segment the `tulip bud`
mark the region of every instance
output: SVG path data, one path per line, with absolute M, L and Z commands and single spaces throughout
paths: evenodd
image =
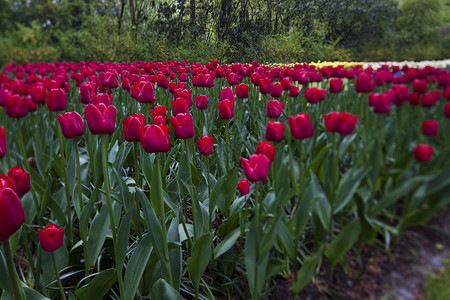
M 29 173 L 24 170 L 23 167 L 19 166 L 14 166 L 16 167 L 13 167 L 9 170 L 8 175 L 12 180 L 15 184 L 14 190 L 16 193 L 19 198 L 30 190 L 30 177 Z
M 207 109 L 208 107 L 209 98 L 208 95 L 196 95 L 196 105 L 198 109 Z
M 218 106 L 219 113 L 219 117 L 222 119 L 231 119 L 234 115 L 234 100 L 224 99 L 226 100 L 219 101 Z
M 56 111 L 65 110 L 66 108 L 66 95 L 65 91 L 60 88 L 55 88 L 57 89 L 51 89 L 47 96 L 47 106 L 50 111 Z
M 250 190 L 250 186 L 251 186 L 250 182 L 245 179 L 241 179 L 238 184 L 238 188 L 240 192 L 242 195 L 246 195 L 249 194 Z
M 285 104 L 285 101 L 281 102 L 281 103 L 277 100 L 273 99 L 268 101 L 266 109 L 266 113 L 267 117 L 272 118 L 277 118 L 281 115 L 283 108 Z
M 64 241 L 64 228 L 62 227 L 58 228 L 57 225 L 53 224 L 49 224 L 43 229 L 45 230 L 38 229 L 38 235 L 40 243 L 42 249 L 48 252 L 53 252 L 59 249 L 62 245 Z
M 435 120 L 427 120 L 422 122 L 422 130 L 424 134 L 424 135 L 429 136 L 437 135 L 439 130 L 439 123 Z
M 419 144 L 421 145 L 417 145 L 414 150 L 414 154 L 415 158 L 419 161 L 423 161 L 424 162 L 430 160 L 431 157 L 434 151 L 434 148 L 426 144 Z
M 0 158 L 4 157 L 6 155 L 7 147 L 7 143 L 6 132 L 3 126 L 0 126 Z
M 198 138 L 198 145 L 199 151 L 201 154 L 206 156 L 212 154 L 214 149 L 213 148 L 214 144 L 214 140 L 213 136 L 204 136 Z
M 141 113 L 136 113 L 129 117 L 125 117 L 123 121 L 123 125 L 124 135 L 125 140 L 129 142 L 135 142 L 140 141 L 139 130 L 139 128 L 145 126 L 146 120 L 145 121 L 145 116 Z
M 90 131 L 93 134 L 103 134 L 103 133 L 111 135 L 115 131 L 116 115 L 116 107 L 112 105 L 107 106 L 102 103 L 96 104 L 98 105 L 89 104 L 86 106 L 84 111 L 86 120 Z
M 174 131 L 176 138 L 181 139 L 185 139 L 193 137 L 195 134 L 194 128 L 193 119 L 192 115 L 189 113 L 181 113 L 174 116 L 176 117 L 170 116 L 170 121 Z
M 162 152 L 167 152 L 171 147 L 169 135 L 169 127 L 166 125 L 156 125 L 148 125 L 139 128 L 139 133 L 141 142 L 144 150 L 149 153 Z
M 72 138 L 83 135 L 84 129 L 84 122 L 81 116 L 78 112 L 74 111 L 71 112 L 66 112 L 62 114 L 63 115 L 59 114 L 58 113 L 57 118 L 61 127 L 63 135 L 67 138 Z
M 249 88 L 248 84 L 243 83 L 241 84 L 237 84 L 236 87 L 236 95 L 237 97 L 242 99 L 250 97 L 249 96 Z
M 310 119 L 309 115 L 306 113 L 299 113 L 294 117 L 295 116 L 290 116 L 288 117 L 288 121 L 290 129 L 291 134 L 294 138 L 299 139 L 309 138 L 313 136 L 314 132 Z
M 266 140 L 271 141 L 279 141 L 283 139 L 284 137 L 284 123 L 275 121 L 269 121 L 266 130 L 265 136 Z
M 243 166 L 246 177 L 251 181 L 265 181 L 267 178 L 268 171 L 270 164 L 270 160 L 266 155 L 262 154 L 252 154 L 247 161 L 242 156 L 240 159 Z
M 275 153 L 276 147 L 271 145 L 270 142 L 266 141 L 260 141 L 256 149 L 255 153 L 258 154 L 263 154 L 267 156 L 271 162 L 273 161 L 275 157 Z

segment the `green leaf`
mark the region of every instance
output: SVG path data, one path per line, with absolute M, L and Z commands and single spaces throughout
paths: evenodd
M 100 211 L 94 218 L 91 226 L 89 230 L 87 245 L 88 259 L 88 265 L 90 266 L 94 264 L 100 252 L 102 247 L 105 240 L 108 229 L 108 212 L 107 205 L 103 205 Z
M 134 201 L 130 208 L 122 220 L 120 224 L 117 239 L 117 252 L 115 255 L 116 267 L 121 267 L 124 263 L 127 250 L 129 244 L 129 240 L 131 223 L 133 218 L 134 210 Z
M 179 291 L 181 282 L 182 274 L 182 251 L 180 246 L 177 246 L 172 249 L 169 249 L 169 255 L 170 265 L 172 273 L 173 288 L 177 291 Z M 173 242 L 180 243 L 179 229 L 179 220 L 176 216 L 172 221 L 168 230 L 167 238 L 169 243 Z
M 156 250 L 157 255 L 163 264 L 169 264 L 168 257 L 165 256 L 164 251 L 164 242 L 161 224 L 158 219 L 153 209 L 144 193 L 139 189 L 137 189 L 137 194 L 140 198 L 141 202 L 141 206 L 143 210 L 145 219 L 146 225 L 150 233 L 149 235 L 154 246 Z
M 150 238 L 151 234 L 147 234 L 140 242 L 133 253 L 127 267 L 125 274 L 123 286 L 124 286 L 124 294 L 121 299 L 134 299 L 135 294 L 137 289 L 148 260 L 150 256 L 153 249 L 152 243 Z
M 326 195 L 316 175 L 312 171 L 310 172 L 311 178 L 310 187 L 312 194 L 315 197 L 312 204 L 312 209 L 313 213 L 317 214 L 322 225 L 324 229 L 328 230 L 330 222 L 331 208 L 330 204 Z
M 214 257 L 215 259 L 219 257 L 233 247 L 235 244 L 240 235 L 240 228 L 236 228 L 231 232 L 215 247 L 214 252 Z
M 80 288 L 75 291 L 75 295 L 80 299 L 87 300 L 91 300 L 102 299 L 117 280 L 117 273 L 115 269 L 111 268 L 102 271 L 96 275 L 92 281 Z
M 176 290 L 172 287 L 163 279 L 158 279 L 153 286 L 151 290 L 151 299 L 172 299 L 174 300 L 179 299 L 183 299 Z
M 320 260 L 321 255 L 318 255 L 319 251 L 317 254 L 310 256 L 306 257 L 304 261 L 303 262 L 301 269 L 295 274 L 295 279 L 293 284 L 291 287 L 291 291 L 296 294 L 300 292 L 311 280 L 314 274 L 318 264 Z
M 371 168 L 365 168 L 361 166 L 349 169 L 342 177 L 337 190 L 337 194 L 336 201 L 334 204 L 333 214 L 337 213 L 347 205 L 352 199 L 359 187 L 361 182 L 366 176 L 369 172 Z
M 7 268 L 5 259 L 3 255 L 3 249 L 4 248 L 0 247 L 0 289 L 1 289 L 9 291 L 12 291 L 11 284 L 8 271 Z
M 202 275 L 209 263 L 211 258 L 212 250 L 211 252 L 212 242 L 212 236 L 208 233 L 198 238 L 195 242 L 191 252 L 191 256 L 187 260 L 187 267 L 189 272 L 189 276 L 195 288 L 197 289 L 199 285 L 200 281 Z
M 224 186 L 226 178 L 226 176 L 223 176 L 218 180 L 214 186 L 214 187 L 211 192 L 211 195 L 209 201 L 209 214 L 212 215 L 217 204 L 222 211 L 225 211 L 226 195 L 225 191 L 224 190 Z
M 354 219 L 354 220 L 347 224 L 342 230 L 335 240 L 334 239 L 328 248 L 325 252 L 325 256 L 330 260 L 331 264 L 336 264 L 345 254 L 349 250 L 356 240 L 359 234 L 361 229 L 361 225 L 358 219 Z

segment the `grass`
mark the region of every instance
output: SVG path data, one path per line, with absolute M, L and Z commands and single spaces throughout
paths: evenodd
M 424 290 L 426 297 L 425 299 L 430 300 L 445 300 L 450 299 L 450 258 L 446 259 L 443 267 L 441 267 L 437 273 L 432 273 L 427 280 L 424 287 Z

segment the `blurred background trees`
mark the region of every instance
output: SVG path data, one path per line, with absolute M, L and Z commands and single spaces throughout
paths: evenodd
M 319 60 L 404 60 L 440 59 L 450 57 L 450 0 L 344 0 L 340 1 L 318 0 L 126 0 L 22 0 L 16 1 L 0 0 L 0 66 L 12 61 L 17 62 L 48 60 L 74 60 L 125 61 L 157 59 L 175 59 L 195 61 L 205 61 L 216 59 L 225 62 L 258 60 L 264 62 L 307 62 Z

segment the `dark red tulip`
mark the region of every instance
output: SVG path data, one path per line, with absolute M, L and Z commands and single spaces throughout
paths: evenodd
M 292 86 L 289 90 L 289 97 L 297 97 L 299 95 L 300 91 L 299 87 L 294 85 L 292 85 Z
M 219 117 L 222 119 L 231 119 L 234 115 L 234 100 L 230 100 L 226 99 L 225 100 L 219 101 L 218 106 L 219 113 Z
M 282 78 L 280 81 L 283 90 L 290 90 L 292 87 L 292 78 Z
M 222 101 L 227 99 L 230 100 L 235 100 L 235 94 L 231 87 L 226 87 L 221 91 L 220 92 L 220 100 Z
M 265 181 L 267 178 L 268 171 L 270 164 L 270 160 L 266 155 L 262 154 L 252 154 L 247 161 L 242 156 L 240 159 L 244 169 L 245 174 L 248 180 L 253 181 Z
M 408 101 L 410 97 L 410 94 L 407 85 L 399 84 L 396 84 L 392 85 L 392 88 L 395 92 L 397 101 L 402 101 L 400 102 Z
M 152 83 L 150 82 L 145 82 L 140 89 L 140 91 L 138 95 L 138 101 L 142 103 L 154 103 L 156 99 L 155 98 L 154 87 Z
M 0 190 L 2 190 L 6 188 L 9 188 L 15 191 L 16 187 L 16 185 L 12 178 L 7 175 L 3 174 L 0 174 Z
M 256 149 L 255 153 L 258 154 L 263 154 L 267 156 L 271 162 L 273 161 L 275 157 L 275 153 L 276 147 L 271 145 L 270 142 L 266 141 L 260 141 Z
M 117 111 L 115 106 L 111 105 L 107 106 L 102 103 L 96 104 L 98 105 L 88 104 L 84 110 L 85 116 L 89 129 L 92 134 L 107 134 L 112 135 L 115 129 L 116 115 Z
M 237 97 L 242 99 L 250 97 L 249 96 L 249 88 L 248 84 L 242 83 L 236 85 L 236 95 Z
M 370 94 L 369 96 L 369 100 L 371 95 L 375 95 L 373 97 L 373 112 L 378 113 L 389 113 L 391 109 L 391 105 L 392 101 L 390 97 L 389 97 L 385 94 L 380 94 L 376 93 L 374 94 Z
M 277 98 L 282 96 L 283 88 L 280 82 L 273 82 L 275 83 L 271 83 L 270 89 L 270 93 L 272 97 L 277 97 Z
M 139 99 L 140 89 L 139 85 L 140 84 L 136 83 L 131 87 L 130 94 L 130 96 L 134 99 L 138 100 Z
M 19 198 L 12 188 L 8 188 L 0 189 L 0 242 L 7 240 L 10 236 L 14 234 L 22 225 L 25 219 L 25 212 L 22 204 Z
M 123 125 L 124 135 L 125 140 L 129 142 L 136 142 L 140 141 L 139 131 L 139 127 L 140 128 L 146 125 L 146 120 L 144 114 L 140 113 L 135 113 L 137 114 L 134 114 L 129 117 L 125 117 L 123 121 Z
M 343 89 L 343 80 L 340 78 L 331 78 L 329 82 L 329 91 L 332 93 L 338 93 L 342 91 Z
M 317 103 L 320 101 L 325 99 L 326 94 L 326 90 L 321 88 L 313 87 L 309 87 L 311 88 L 307 88 L 304 93 L 305 95 L 306 101 L 312 103 Z
M 80 86 L 80 99 L 82 103 L 87 104 L 91 103 L 94 101 L 95 93 L 96 88 L 94 83 L 90 82 L 83 82 Z
M 112 96 L 106 93 L 100 93 L 96 95 L 94 95 L 94 98 L 92 104 L 96 105 L 100 103 L 102 103 L 108 106 L 112 104 L 113 98 Z
M 269 94 L 270 92 L 270 88 L 272 80 L 271 78 L 261 78 L 260 80 L 259 78 L 259 83 L 260 93 L 263 94 Z
M 283 139 L 284 137 L 284 123 L 276 121 L 269 121 L 267 126 L 265 135 L 265 139 L 269 141 L 279 141 Z
M 5 89 L 0 89 L 0 106 L 5 106 L 6 104 L 6 102 L 11 93 L 9 90 Z
M 179 88 L 174 90 L 174 98 L 184 98 L 188 100 L 189 106 L 192 106 L 193 104 L 192 94 L 192 90 L 190 89 Z
M 158 87 L 167 88 L 168 88 L 170 83 L 168 78 L 165 75 L 161 74 L 157 74 L 156 77 L 156 82 Z
M 198 147 L 199 151 L 201 154 L 206 156 L 212 154 L 214 149 L 213 148 L 214 144 L 214 140 L 213 136 L 204 136 L 198 138 Z
M 358 118 L 357 116 L 346 112 L 332 112 L 323 115 L 327 132 L 338 132 L 341 134 L 352 134 L 355 129 Z
M 411 105 L 418 105 L 420 102 L 421 95 L 417 93 L 413 92 L 414 93 L 411 93 L 408 100 Z
M 297 139 L 302 139 L 309 138 L 313 136 L 314 132 L 310 119 L 309 115 L 306 113 L 296 113 L 298 114 L 294 117 L 295 116 L 289 116 L 288 119 L 290 130 L 292 136 Z
M 208 107 L 209 98 L 208 95 L 196 95 L 196 105 L 198 109 L 207 109 Z
M 139 129 L 139 133 L 141 142 L 144 150 L 149 153 L 163 152 L 167 152 L 171 147 L 169 135 L 169 127 L 166 125 L 156 125 L 147 125 Z
M 239 74 L 235 73 L 230 73 L 227 77 L 228 84 L 230 85 L 234 85 L 238 84 L 239 80 Z
M 438 134 L 439 128 L 439 123 L 435 120 L 427 120 L 422 122 L 422 130 L 425 136 L 433 136 Z
M 425 94 L 421 94 L 420 99 L 421 100 L 420 102 L 422 107 L 433 107 L 436 103 L 436 95 L 430 92 L 430 93 Z
M 156 125 L 165 125 L 166 123 L 166 117 L 164 116 L 157 115 L 153 117 L 153 124 Z
M 55 88 L 57 89 L 51 89 L 47 96 L 47 106 L 50 111 L 58 111 L 65 110 L 66 108 L 66 94 L 64 90 L 60 88 Z
M 53 252 L 57 250 L 63 245 L 64 239 L 64 228 L 62 227 L 58 228 L 57 225 L 53 224 L 49 224 L 43 229 L 45 230 L 38 229 L 38 235 L 40 243 L 42 249 L 48 252 Z
M 15 185 L 14 190 L 16 193 L 18 197 L 20 197 L 27 193 L 30 189 L 30 177 L 29 173 L 24 170 L 23 167 L 19 166 L 15 166 L 10 169 L 8 173 L 8 176 L 14 181 Z
M 176 138 L 181 139 L 185 139 L 193 137 L 195 133 L 192 114 L 188 113 L 180 113 L 175 116 L 176 117 L 170 116 L 170 121 L 175 134 Z
M 181 113 L 188 113 L 189 111 L 189 100 L 185 98 L 180 97 L 173 100 L 172 99 L 172 104 L 173 114 L 175 115 Z
M 446 118 L 450 118 L 450 102 L 449 102 L 445 104 L 444 109 L 444 115 Z
M 7 143 L 6 132 L 3 126 L 0 126 L 0 158 L 4 157 L 6 155 L 7 147 Z
M 47 94 L 46 89 L 44 86 L 38 85 L 36 86 L 31 87 L 30 92 L 31 98 L 33 102 L 40 104 L 45 104 L 47 98 Z
M 155 118 L 157 116 L 164 116 L 164 118 L 167 114 L 167 106 L 157 105 L 156 105 L 154 109 L 150 109 L 150 112 L 153 118 Z
M 448 100 L 450 100 L 450 86 L 449 86 L 447 87 L 446 87 L 443 93 L 443 97 Z
M 417 93 L 422 94 L 426 93 L 428 84 L 426 80 L 424 79 L 416 79 L 412 81 L 412 83 L 413 91 Z
M 371 92 L 374 88 L 374 83 L 375 82 L 371 81 L 371 75 L 365 72 L 363 72 L 359 74 L 356 80 L 355 87 L 355 91 L 358 92 L 366 93 Z
M 124 78 L 122 79 L 121 88 L 125 90 L 130 91 L 132 85 L 129 79 L 130 78 Z
M 414 150 L 414 155 L 417 160 L 420 161 L 424 162 L 430 160 L 431 157 L 434 151 L 434 148 L 426 144 L 419 144 L 421 145 L 417 145 Z
M 245 179 L 241 179 L 238 184 L 238 188 L 240 192 L 242 195 L 246 195 L 250 192 L 250 188 L 251 186 L 250 182 Z
M 267 117 L 272 118 L 277 118 L 281 115 L 283 108 L 285 104 L 285 101 L 284 101 L 280 103 L 278 100 L 274 99 L 273 100 L 269 100 L 266 107 L 266 113 Z
M 5 107 L 5 111 L 8 116 L 15 118 L 20 118 L 25 116 L 28 112 L 28 103 L 27 99 L 24 98 L 17 94 L 11 94 L 6 101 Z
M 66 112 L 62 114 L 63 115 L 59 114 L 58 113 L 57 118 L 61 127 L 63 135 L 67 138 L 72 138 L 83 135 L 84 129 L 84 122 L 81 116 L 78 112 L 74 111 L 71 112 Z

